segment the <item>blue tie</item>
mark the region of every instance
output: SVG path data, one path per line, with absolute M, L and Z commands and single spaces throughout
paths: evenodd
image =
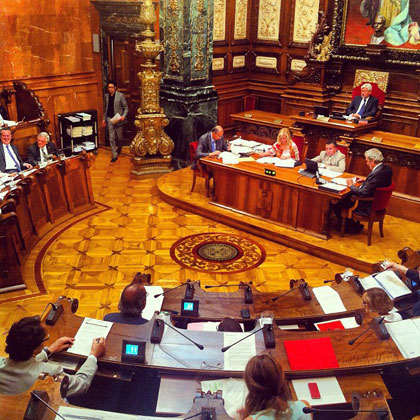
M 9 145 L 6 145 L 6 150 L 7 148 L 8 153 L 13 161 L 18 172 L 22 171 L 21 170 L 21 167 L 19 163 L 16 160 L 10 149 Z
M 212 144 L 211 149 L 212 147 L 212 152 L 214 152 L 216 148 L 216 145 L 214 140 L 212 138 Z
M 362 117 L 364 110 L 366 106 L 366 101 L 367 103 L 366 99 L 363 99 L 362 102 L 363 102 L 362 106 L 359 111 L 359 115 Z

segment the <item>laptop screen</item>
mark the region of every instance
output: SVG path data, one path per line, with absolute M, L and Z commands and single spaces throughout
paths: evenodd
M 318 170 L 318 163 L 310 159 L 306 158 L 305 161 L 306 167 L 306 171 L 315 174 Z

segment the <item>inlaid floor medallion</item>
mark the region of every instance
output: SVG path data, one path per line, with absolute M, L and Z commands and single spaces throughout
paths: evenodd
M 170 251 L 172 259 L 183 267 L 205 272 L 212 272 L 222 274 L 233 273 L 237 273 L 255 268 L 265 260 L 265 251 L 263 247 L 256 242 L 238 235 L 219 233 L 206 233 L 204 234 L 197 234 L 185 237 L 174 243 Z

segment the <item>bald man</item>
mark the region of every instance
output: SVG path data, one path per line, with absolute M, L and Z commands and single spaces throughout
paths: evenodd
M 118 308 L 120 312 L 116 313 L 110 313 L 104 316 L 104 320 L 114 322 L 135 325 L 140 325 L 149 321 L 146 319 L 142 318 L 142 312 L 146 305 L 146 301 L 147 293 L 145 288 L 142 284 L 136 283 L 130 283 L 123 291 L 119 303 Z

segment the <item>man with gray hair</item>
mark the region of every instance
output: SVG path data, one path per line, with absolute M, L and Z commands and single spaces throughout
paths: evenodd
M 362 184 L 358 187 L 354 184 L 364 179 L 358 176 L 355 181 L 351 178 L 347 178 L 346 182 L 351 191 L 353 196 L 360 197 L 373 197 L 377 188 L 388 187 L 392 182 L 392 172 L 391 168 L 383 163 L 384 159 L 382 153 L 379 149 L 374 148 L 366 151 L 365 156 L 366 163 L 371 171 L 369 175 L 364 180 Z M 349 208 L 353 206 L 355 202 L 351 199 L 351 195 L 347 197 L 336 204 L 333 208 L 339 222 L 340 227 L 342 220 L 341 215 L 341 210 L 345 208 Z M 372 201 L 360 201 L 354 212 L 361 215 L 366 216 L 370 215 Z M 358 233 L 363 229 L 363 225 L 354 222 L 353 226 L 346 227 L 347 230 L 354 233 Z
M 364 83 L 361 87 L 361 95 L 354 97 L 351 103 L 347 109 L 346 114 L 350 116 L 351 118 L 359 120 L 359 119 L 372 118 L 375 116 L 378 108 L 378 99 L 371 95 L 372 91 L 372 85 L 368 83 Z
M 50 141 L 50 135 L 46 132 L 40 132 L 37 136 L 37 142 L 33 144 L 28 148 L 27 155 L 27 159 L 30 164 L 34 166 L 40 163 L 44 163 L 48 161 L 51 155 L 58 156 L 58 151 L 54 143 Z

